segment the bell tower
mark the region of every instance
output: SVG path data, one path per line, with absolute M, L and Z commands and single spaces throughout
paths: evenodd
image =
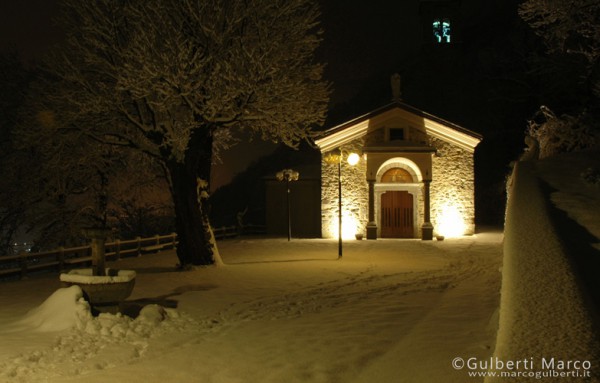
M 421 0 L 420 5 L 420 12 L 424 45 L 435 47 L 450 47 L 461 42 L 460 29 L 460 0 Z

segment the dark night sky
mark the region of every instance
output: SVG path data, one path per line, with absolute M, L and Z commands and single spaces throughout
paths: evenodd
M 373 71 L 388 70 L 392 74 L 399 59 L 414 54 L 420 43 L 419 36 L 418 0 L 391 2 L 387 0 L 372 0 L 368 2 L 355 0 L 338 1 L 334 0 L 322 0 L 322 17 L 325 39 L 323 45 L 324 59 L 328 64 L 327 74 L 335 83 L 335 100 L 353 96 L 357 89 L 369 76 Z M 21 0 L 0 2 L 0 49 L 4 50 L 14 46 L 26 61 L 39 57 L 51 43 L 56 42 L 60 37 L 60 33 L 51 20 L 57 9 L 56 0 Z
M 340 1 L 334 0 L 322 0 L 322 21 L 325 37 L 322 47 L 322 60 L 327 62 L 326 76 L 333 82 L 332 102 L 346 101 L 354 96 L 375 73 L 382 72 L 391 74 L 396 70 L 395 65 L 401 58 L 414 53 L 420 44 L 419 38 L 418 0 L 391 2 L 384 0 L 373 0 L 369 2 L 353 0 Z M 56 0 L 20 0 L 0 2 L 0 49 L 5 50 L 13 46 L 17 48 L 22 58 L 27 61 L 40 57 L 50 44 L 60 39 L 60 33 L 53 25 L 51 19 L 57 10 Z M 228 177 L 221 179 L 220 175 L 239 172 L 244 169 L 246 163 L 235 163 L 231 160 L 217 167 L 214 184 L 222 184 Z M 268 144 L 263 144 L 255 141 L 244 150 L 254 157 L 273 147 Z M 243 148 L 237 147 L 234 151 L 238 153 Z M 241 156 L 233 155 L 237 159 Z
M 404 0 L 392 2 L 388 0 L 321 0 L 324 41 L 318 56 L 320 60 L 327 63 L 326 77 L 333 83 L 332 106 L 332 116 L 338 105 L 346 103 L 350 105 L 342 113 L 338 113 L 341 118 L 350 118 L 369 111 L 372 106 L 362 106 L 357 100 L 371 97 L 378 92 L 386 103 L 389 99 L 389 75 L 398 71 L 403 74 L 404 93 L 406 102 L 485 134 L 484 146 L 492 143 L 489 124 L 481 124 L 486 119 L 474 115 L 471 111 L 487 108 L 484 97 L 479 97 L 480 105 L 473 105 L 473 99 L 455 100 L 464 83 L 450 72 L 448 76 L 438 76 L 441 82 L 455 81 L 448 88 L 447 98 L 455 103 L 446 103 L 442 97 L 430 96 L 424 89 L 436 84 L 427 70 L 436 71 L 435 67 L 415 71 L 414 66 L 422 52 L 422 30 L 419 12 L 420 0 Z M 25 60 L 39 57 L 49 44 L 60 39 L 60 33 L 52 25 L 51 18 L 56 12 L 56 0 L 21 0 L 0 2 L 0 49 L 5 50 L 12 45 L 16 46 Z M 516 0 L 461 0 L 461 7 L 465 41 L 462 46 L 464 58 L 477 59 L 480 50 L 486 50 L 488 55 L 497 48 L 487 45 L 486 37 L 478 36 L 483 27 L 498 41 L 503 41 L 503 25 L 497 26 L 497 31 L 489 28 L 499 18 L 501 12 L 516 15 Z M 256 141 L 250 144 L 237 146 L 224 156 L 224 163 L 214 169 L 213 187 L 223 184 L 234 174 L 243 170 L 255 158 L 274 147 Z M 504 172 L 504 163 L 512 154 L 486 159 L 482 162 L 498 162 L 499 172 Z M 519 135 L 525 127 L 525 119 L 516 119 L 518 126 Z M 468 39 L 477 37 L 480 45 L 470 47 Z M 405 76 L 404 69 L 412 62 L 412 73 Z M 472 124 L 468 124 L 465 111 L 470 109 Z M 478 91 L 476 83 L 472 82 L 471 94 Z M 506 140 L 516 141 L 512 136 Z
M 0 49 L 5 50 L 12 47 L 16 47 L 24 59 L 29 60 L 39 56 L 49 45 L 57 40 L 59 36 L 58 30 L 54 28 L 51 19 L 56 11 L 55 0 L 21 0 L 17 1 L 5 0 L 0 3 Z
M 396 71 L 398 63 L 417 53 L 421 43 L 421 33 L 418 7 L 419 1 L 401 1 L 391 2 L 387 0 L 357 1 L 333 1 L 323 1 L 322 14 L 325 41 L 322 47 L 325 52 L 324 60 L 327 64 L 327 76 L 334 81 L 333 101 L 344 100 L 354 96 L 359 88 L 375 73 L 385 72 L 390 75 Z
M 322 22 L 325 38 L 318 58 L 327 63 L 326 77 L 333 82 L 332 102 L 336 103 L 345 101 L 353 97 L 372 80 L 374 76 L 387 77 L 398 70 L 400 65 L 418 54 L 422 42 L 421 21 L 419 15 L 419 0 L 405 0 L 393 2 L 386 0 L 344 0 L 321 0 Z M 57 11 L 56 0 L 21 0 L 0 2 L 0 49 L 4 50 L 15 45 L 23 58 L 29 60 L 39 57 L 50 44 L 60 39 L 60 32 L 53 25 L 51 19 Z M 493 4 L 503 0 L 462 0 L 462 7 L 467 19 L 473 20 Z

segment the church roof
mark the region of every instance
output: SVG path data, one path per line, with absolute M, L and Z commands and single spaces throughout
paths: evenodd
M 314 141 L 322 152 L 331 150 L 349 142 L 366 134 L 372 120 L 386 115 L 404 111 L 408 113 L 421 122 L 427 134 L 438 138 L 461 147 L 472 152 L 483 138 L 482 135 L 419 109 L 400 101 L 395 101 L 391 103 L 329 129 L 324 132 L 323 136 Z

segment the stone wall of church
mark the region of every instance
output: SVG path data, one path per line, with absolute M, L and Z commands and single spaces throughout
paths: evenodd
M 431 200 L 431 220 L 435 234 L 448 234 L 448 230 L 456 229 L 460 231 L 456 235 L 470 235 L 474 233 L 475 227 L 474 182 L 474 160 L 473 153 L 439 139 L 431 138 L 429 143 L 438 149 L 432 160 L 432 179 L 430 192 Z M 349 152 L 361 153 L 364 139 L 358 139 L 342 147 L 343 154 L 342 165 L 342 229 L 344 238 L 353 238 L 355 233 L 366 234 L 366 225 L 368 221 L 368 184 L 366 180 L 366 163 L 362 157 L 357 165 L 351 166 L 346 162 Z M 322 153 L 321 208 L 322 236 L 326 238 L 338 238 L 338 164 L 330 164 L 325 161 L 328 153 Z M 422 193 L 418 194 L 418 204 L 417 237 L 420 237 L 420 229 L 422 222 L 424 202 Z
M 343 155 L 341 164 L 342 184 L 342 230 L 344 238 L 353 238 L 356 233 L 366 235 L 366 226 L 368 219 L 368 185 L 366 181 L 366 163 L 361 155 L 359 163 L 354 166 L 349 165 L 347 161 L 348 154 L 353 152 L 360 155 L 365 139 L 358 139 L 341 147 Z M 338 164 L 330 164 L 326 162 L 327 153 L 323 153 L 321 162 L 322 170 L 321 198 L 322 232 L 323 238 L 338 238 L 338 233 Z
M 431 204 L 431 218 L 435 234 L 445 234 L 441 231 L 457 229 L 461 231 L 460 235 L 470 235 L 474 233 L 475 225 L 474 184 L 474 162 L 473 153 L 438 139 L 431 137 L 431 145 L 437 148 L 437 152 L 432 161 Z

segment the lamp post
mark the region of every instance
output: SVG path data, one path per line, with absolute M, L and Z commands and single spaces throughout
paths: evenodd
M 299 179 L 299 174 L 297 171 L 290 169 L 284 169 L 276 173 L 276 178 L 280 181 L 286 180 L 287 194 L 287 209 L 288 231 L 288 241 L 292 240 L 291 239 L 291 211 L 290 196 L 291 192 L 290 187 L 290 181 L 295 181 Z
M 341 149 L 338 148 L 325 157 L 325 160 L 328 164 L 335 165 L 337 164 L 338 170 L 338 259 L 342 258 L 343 251 L 342 240 L 342 216 L 343 218 L 342 209 L 342 182 L 341 167 L 343 155 Z M 360 159 L 359 155 L 355 153 L 349 153 L 347 159 L 348 164 L 352 166 L 356 165 Z

